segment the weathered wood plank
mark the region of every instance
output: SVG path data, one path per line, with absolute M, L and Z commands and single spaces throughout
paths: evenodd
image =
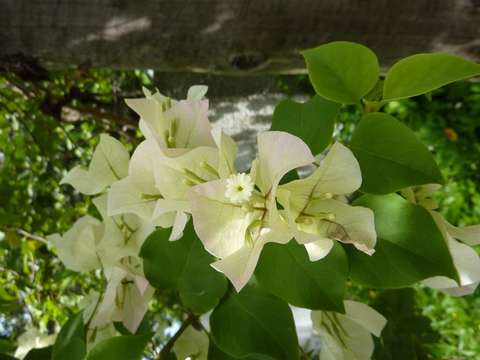
M 0 10 L 0 58 L 20 53 L 38 57 L 49 66 L 60 67 L 89 63 L 95 66 L 156 68 L 165 71 L 201 71 L 231 73 L 299 72 L 304 66 L 298 50 L 334 40 L 348 40 L 361 42 L 376 50 L 385 66 L 397 59 L 416 52 L 443 51 L 461 54 L 478 61 L 480 57 L 480 0 L 374 0 L 370 1 L 352 0 L 53 0 L 2 0 Z

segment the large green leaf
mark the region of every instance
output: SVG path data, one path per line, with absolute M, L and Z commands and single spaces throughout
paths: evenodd
M 341 105 L 316 95 L 308 101 L 304 103 L 298 103 L 289 99 L 284 100 L 277 105 L 274 112 L 271 130 L 286 131 L 301 138 L 310 148 L 314 154 L 318 154 L 324 150 L 331 141 L 334 129 L 335 120 Z
M 411 97 L 426 93 L 433 90 L 450 83 L 461 80 L 480 75 L 480 65 L 457 56 L 446 54 L 436 53 L 438 54 L 419 54 L 408 57 L 397 62 L 388 72 L 385 80 L 384 89 L 384 100 L 388 101 Z
M 0 353 L 0 360 L 17 360 L 17 359 L 11 356 L 6 354 Z
M 357 126 L 353 134 L 350 147 L 360 164 L 363 179 L 361 190 L 368 193 L 383 194 L 397 191 L 408 186 L 432 183 L 443 183 L 443 179 L 439 169 L 428 149 L 418 140 L 413 132 L 408 127 L 386 113 L 370 113 L 365 115 Z
M 213 341 L 209 342 L 208 356 L 208 360 L 235 360 L 239 359 L 244 360 L 275 360 L 274 358 L 264 355 L 259 355 L 259 354 L 238 358 L 240 357 L 234 357 L 225 353 L 218 348 Z
M 376 341 L 375 353 L 373 358 L 377 360 L 403 360 L 407 359 L 418 360 L 427 360 L 432 358 L 429 354 L 429 348 L 438 343 L 439 338 L 439 334 L 432 328 L 431 321 L 428 317 L 422 314 L 422 309 L 417 306 L 415 299 L 416 291 L 410 287 L 405 289 L 389 290 L 381 293 L 373 302 L 372 307 L 388 319 L 386 326 L 382 332 L 381 341 Z
M 213 340 L 220 350 L 231 356 L 238 358 L 261 355 L 271 357 L 275 359 L 285 359 L 294 360 L 299 358 L 298 349 L 298 341 L 292 314 L 288 304 L 278 298 L 274 297 L 255 285 L 247 285 L 239 294 L 234 291 L 215 308 L 210 318 L 211 333 Z
M 140 255 L 144 260 L 144 269 L 146 277 L 153 286 L 160 289 L 173 289 L 177 290 L 184 305 L 197 313 L 204 313 L 212 309 L 224 294 L 227 288 L 227 282 L 224 276 L 209 265 L 215 260 L 211 255 L 207 253 L 194 231 L 191 221 L 187 226 L 181 239 L 173 242 L 168 240 L 170 229 L 158 229 L 149 236 L 142 247 Z
M 65 359 L 74 360 L 82 360 L 86 354 L 85 335 L 85 331 L 83 317 L 83 313 L 80 313 L 68 320 L 61 330 L 57 337 L 56 341 L 53 347 L 52 356 L 52 360 L 61 360 Z
M 95 345 L 91 351 L 88 354 L 85 360 L 117 360 L 121 359 L 136 360 L 141 360 L 143 357 L 144 350 L 151 337 L 151 333 L 146 335 L 138 335 L 118 336 L 104 340 Z
M 352 279 L 362 284 L 376 288 L 397 288 L 406 287 L 424 279 L 435 276 L 445 276 L 456 279 L 458 275 L 445 240 L 428 211 L 422 207 L 411 203 L 396 194 L 390 194 L 381 196 L 365 195 L 355 201 L 354 204 L 371 208 L 375 215 L 375 226 L 377 233 L 377 243 L 374 255 L 370 256 L 348 246 L 348 254 L 350 262 L 350 274 Z
M 371 50 L 364 46 L 359 44 L 341 41 L 329 43 L 321 46 L 303 51 L 302 53 L 306 61 L 308 71 L 311 82 L 316 92 L 323 97 L 336 102 L 348 104 L 357 103 L 363 97 L 374 87 L 378 80 L 379 76 L 379 66 L 377 57 Z
M 50 360 L 52 355 L 52 346 L 42 348 L 30 350 L 24 359 L 25 360 Z
M 342 246 L 336 244 L 328 256 L 318 261 L 313 262 L 309 260 L 305 247 L 292 240 L 287 245 L 283 245 L 271 243 L 266 245 L 262 252 L 255 274 L 258 281 L 263 288 L 293 305 L 316 310 L 325 310 L 343 312 L 343 304 L 345 285 L 348 273 L 348 261 Z
M 17 345 L 15 341 L 13 339 L 9 340 L 1 338 L 0 339 L 0 353 L 3 354 L 8 353 L 12 353 L 16 351 Z

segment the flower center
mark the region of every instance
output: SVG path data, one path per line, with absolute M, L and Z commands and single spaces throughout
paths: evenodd
M 226 198 L 230 200 L 234 204 L 243 204 L 249 201 L 252 195 L 254 189 L 254 185 L 252 180 L 250 176 L 244 173 L 231 175 L 226 181 L 226 185 L 225 194 Z

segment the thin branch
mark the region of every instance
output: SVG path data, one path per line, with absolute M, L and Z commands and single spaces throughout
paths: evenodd
M 179 329 L 174 335 L 161 350 L 157 358 L 157 360 L 167 360 L 175 343 L 187 328 L 197 320 L 196 316 L 192 314 L 191 313 L 185 321 L 184 321 Z
M 41 242 L 45 244 L 48 244 L 48 241 L 43 237 L 33 234 L 30 233 L 22 229 L 16 229 L 17 233 L 33 240 L 35 240 Z
M 84 115 L 88 115 L 98 119 L 103 119 L 111 121 L 119 125 L 129 126 L 133 127 L 135 126 L 135 122 L 127 118 L 121 117 L 113 113 L 105 111 L 99 108 L 80 106 L 68 105 L 64 107 L 78 112 Z
M 48 242 L 46 238 L 30 233 L 22 229 L 18 228 L 16 228 L 2 227 L 1 229 L 5 231 L 13 231 L 20 235 L 21 235 L 27 238 L 41 242 L 45 244 L 48 244 Z

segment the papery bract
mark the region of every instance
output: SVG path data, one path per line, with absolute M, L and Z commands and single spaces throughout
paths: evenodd
M 145 98 L 131 99 L 126 99 L 127 105 L 138 114 L 141 118 L 139 126 L 144 136 L 148 139 L 154 139 L 163 148 L 193 148 L 199 146 L 215 146 L 211 134 L 211 128 L 208 118 L 208 101 L 199 97 L 206 92 L 206 88 L 197 88 L 189 90 L 189 98 L 185 100 L 176 101 L 164 96 L 158 92 L 152 94 L 144 88 Z
M 17 340 L 18 346 L 15 352 L 15 357 L 19 359 L 24 359 L 30 350 L 34 349 L 43 348 L 53 344 L 55 341 L 56 335 L 46 335 L 41 333 L 38 329 L 31 327 L 19 336 Z
M 438 276 L 426 279 L 423 282 L 426 286 L 438 289 L 452 296 L 462 296 L 472 294 L 476 289 L 480 282 L 480 257 L 475 250 L 471 247 L 480 243 L 480 225 L 476 225 L 464 227 L 456 227 L 446 221 L 442 215 L 434 210 L 439 206 L 433 198 L 434 192 L 440 189 L 442 185 L 436 184 L 428 184 L 426 185 L 402 189 L 401 194 L 408 200 L 426 208 L 430 213 L 443 236 L 448 247 L 460 280 L 459 285 L 455 280 L 442 276 Z
M 238 291 L 246 284 L 252 275 L 264 244 L 270 242 L 287 243 L 292 237 L 287 225 L 279 215 L 276 202 L 276 189 L 282 177 L 288 172 L 293 169 L 310 164 L 314 159 L 309 149 L 299 138 L 283 132 L 265 132 L 258 135 L 258 156 L 253 165 L 250 174 L 251 179 L 260 190 L 253 193 L 251 199 L 243 205 L 236 204 L 226 196 L 227 180 L 217 180 L 195 186 L 190 193 L 191 208 L 195 230 L 207 250 L 220 259 L 211 265 L 227 276 Z
M 178 359 L 184 359 L 207 360 L 208 356 L 209 342 L 209 338 L 205 331 L 201 330 L 196 330 L 193 326 L 189 326 L 182 334 L 174 344 L 173 351 Z
M 362 182 L 359 164 L 350 150 L 339 143 L 335 143 L 315 171 L 310 176 L 280 186 L 278 194 L 279 201 L 283 206 L 291 228 L 297 241 L 305 246 L 312 261 L 318 260 L 326 256 L 333 246 L 334 240 L 352 244 L 358 249 L 368 254 L 373 254 L 376 241 L 373 212 L 368 208 L 357 206 L 351 206 L 335 198 L 358 190 Z
M 47 240 L 52 243 L 57 250 L 58 256 L 65 266 L 71 270 L 81 272 L 87 272 L 96 269 L 100 267 L 100 261 L 97 254 L 97 247 L 101 240 L 104 232 L 104 226 L 100 221 L 88 215 L 86 215 L 77 220 L 73 226 L 67 231 L 62 236 L 58 234 L 48 235 Z
M 100 141 L 95 150 L 88 169 L 84 169 L 82 166 L 77 166 L 70 170 L 62 180 L 60 184 L 70 184 L 78 191 L 86 195 L 92 195 L 100 193 L 108 186 L 114 182 L 126 176 L 128 171 L 129 156 L 128 152 L 122 144 L 114 138 L 106 134 L 100 135 Z
M 336 312 L 313 311 L 311 315 L 314 329 L 317 331 L 321 339 L 321 350 L 319 360 L 346 360 L 350 359 L 365 360 L 370 360 L 373 354 L 374 348 L 374 344 L 372 336 L 380 337 L 382 331 L 386 324 L 386 320 L 383 316 L 367 305 L 354 301 L 344 300 L 345 310 L 345 314 L 335 313 Z

